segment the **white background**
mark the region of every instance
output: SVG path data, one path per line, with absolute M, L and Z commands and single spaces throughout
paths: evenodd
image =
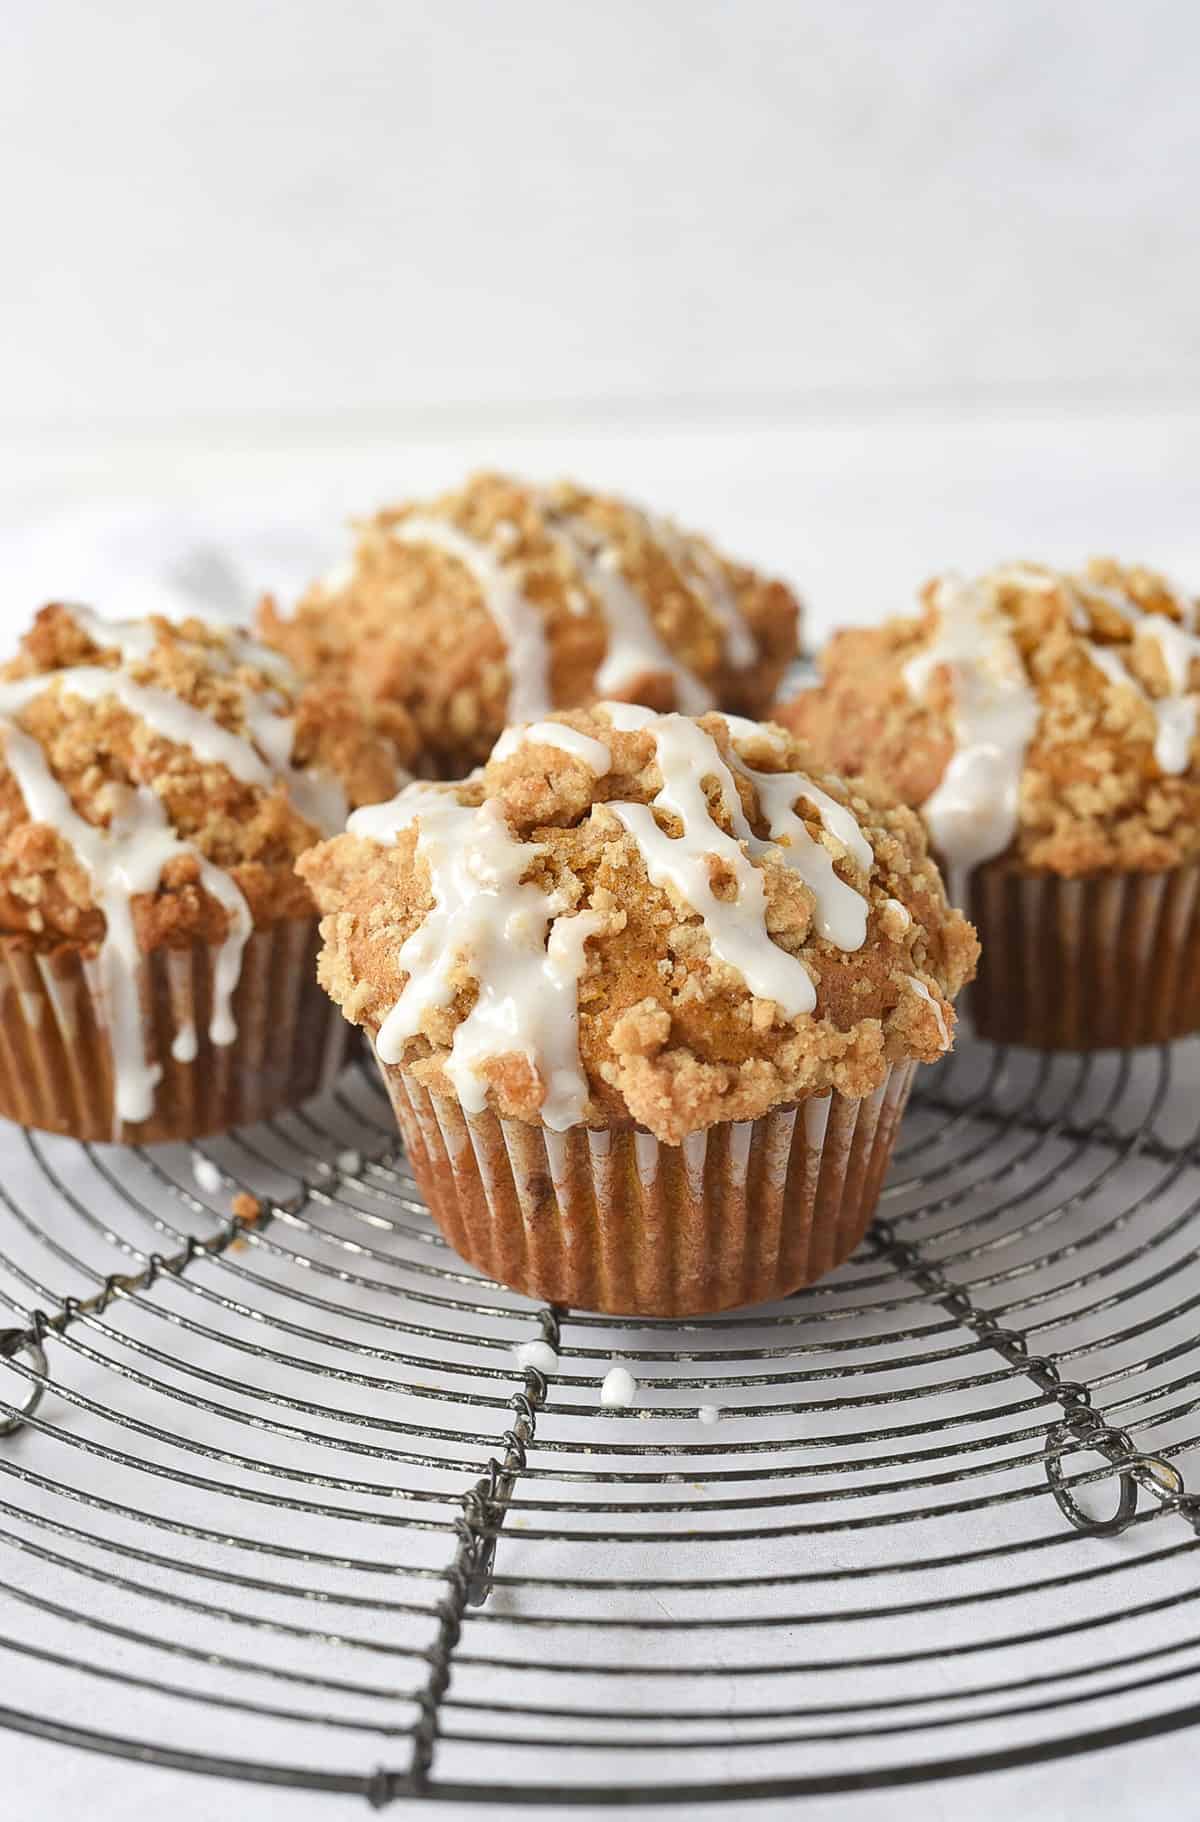
M 1197 75 L 1200 11 L 1185 0 L 1009 0 L 1005 6 L 913 0 L 617 0 L 595 7 L 555 0 L 207 1 L 203 7 L 135 0 L 10 0 L 0 12 L 0 212 L 5 280 L 0 298 L 1 580 L 9 624 L 50 593 L 83 592 L 112 610 L 146 605 L 144 591 L 213 572 L 193 540 L 232 551 L 239 598 L 266 584 L 289 590 L 336 542 L 339 520 L 384 498 L 451 482 L 470 463 L 501 462 L 640 492 L 801 584 L 818 633 L 833 620 L 897 608 L 932 569 L 1019 554 L 1076 560 L 1097 547 L 1145 556 L 1200 584 L 1200 386 Z M 51 520 L 49 537 L 12 534 Z M 166 504 L 191 516 L 158 523 Z
M 901 607 L 927 572 L 1019 554 L 1075 561 L 1094 548 L 1146 557 L 1200 586 L 1199 9 L 1183 0 L 938 3 L 934 0 L 505 0 L 204 0 L 9 0 L 0 11 L 0 618 L 10 631 L 44 597 L 72 592 L 116 613 L 211 594 L 236 607 L 264 585 L 290 592 L 335 552 L 341 517 L 487 462 L 590 480 L 648 498 L 798 582 L 811 602 L 810 629 Z M 812 1806 L 813 1819 L 866 1816 L 1135 1815 L 1147 1797 L 1187 1807 L 1187 1738 L 1056 1768 L 890 1799 Z M 4 1749 L 13 1813 L 202 1816 L 358 1816 L 361 1806 L 230 1792 L 10 1738 Z

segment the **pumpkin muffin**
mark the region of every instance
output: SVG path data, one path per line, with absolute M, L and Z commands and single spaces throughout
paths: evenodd
M 413 715 L 432 774 L 459 778 L 484 761 L 505 725 L 606 697 L 695 714 L 716 706 L 754 716 L 767 707 L 797 649 L 798 604 L 789 589 L 719 555 L 707 542 L 625 503 L 566 484 L 539 489 L 504 476 L 483 474 L 428 504 L 387 508 L 361 524 L 350 570 L 313 587 L 290 618 L 264 602 L 261 632 L 308 676 L 341 676 L 372 704 L 399 703 Z
M 593 1309 L 665 1316 L 695 1314 L 784 1295 L 843 1260 L 858 1243 L 872 1214 L 916 1062 L 936 1060 L 951 1046 L 954 996 L 972 972 L 978 947 L 967 921 L 949 908 L 918 817 L 811 767 L 810 752 L 782 730 L 712 713 L 697 719 L 610 702 L 507 731 L 482 771 L 463 783 L 413 784 L 301 859 L 298 868 L 324 913 L 320 980 L 373 1044 L 422 1190 L 453 1246 L 489 1274 L 530 1295 Z
M 350 808 L 388 796 L 398 784 L 394 748 L 369 727 L 355 699 L 341 686 L 303 685 L 280 655 L 223 626 L 155 619 L 109 623 L 81 608 L 53 605 L 41 610 L 15 659 L 0 669 L 0 1115 L 86 1140 L 187 1139 L 273 1113 L 311 1093 L 340 1051 L 340 1033 L 315 982 L 316 920 L 311 896 L 294 872 L 295 859 L 314 841 L 341 828 Z
M 836 634 L 821 659 L 822 683 L 775 712 L 831 766 L 879 775 L 906 803 L 920 807 L 955 900 L 965 908 L 980 931 L 984 963 L 971 997 L 972 1018 L 983 1035 L 1002 1041 L 1080 1050 L 1163 1041 L 1200 1029 L 1200 641 L 1197 604 L 1153 572 L 1105 559 L 1073 575 L 1030 564 L 1009 565 L 970 583 L 948 576 L 924 588 L 921 616 Z

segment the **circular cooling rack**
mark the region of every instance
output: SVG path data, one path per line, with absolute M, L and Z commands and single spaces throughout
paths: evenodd
M 1200 1504 L 1186 1486 L 1200 1432 L 1200 1044 L 1116 1058 L 1037 1058 L 968 1042 L 918 1088 L 874 1229 L 854 1260 L 812 1290 L 772 1307 L 687 1324 L 618 1319 L 538 1307 L 478 1277 L 444 1246 L 415 1193 L 383 1094 L 363 1063 L 306 1111 L 190 1149 L 85 1147 L 7 1128 L 0 1147 L 0 1459 L 0 1721 L 13 1728 L 144 1762 L 368 1798 L 608 1802 L 726 1800 L 900 1784 L 1044 1759 L 1173 1729 L 1200 1719 Z M 614 1361 L 639 1382 L 631 1408 L 602 1409 L 598 1389 Z M 546 1337 L 559 1353 L 553 1374 L 519 1367 L 513 1346 Z

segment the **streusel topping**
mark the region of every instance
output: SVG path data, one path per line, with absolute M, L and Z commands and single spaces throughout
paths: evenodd
M 368 701 L 402 703 L 413 715 L 436 772 L 454 778 L 484 760 L 505 725 L 604 697 L 697 714 L 714 705 L 756 714 L 769 702 L 796 648 L 798 604 L 788 589 L 720 556 L 706 541 L 624 503 L 564 483 L 540 490 L 502 475 L 482 474 L 429 504 L 388 508 L 360 525 L 352 569 L 314 588 L 290 618 L 264 603 L 262 632 L 307 674 L 343 674 Z
M 1097 559 L 1076 575 L 1029 564 L 1012 564 L 971 583 L 950 576 L 926 585 L 921 617 L 837 633 L 821 658 L 823 683 L 774 712 L 834 767 L 883 778 L 903 801 L 922 808 L 935 846 L 952 872 L 1004 854 L 1017 866 L 1072 876 L 1104 870 L 1162 870 L 1200 854 L 1200 614 L 1196 603 L 1148 569 Z
M 453 1093 L 470 1112 L 491 1104 L 503 1114 L 556 1127 L 636 1121 L 670 1144 L 719 1121 L 749 1118 L 833 1088 L 852 1096 L 871 1094 L 895 1060 L 935 1060 L 951 1043 L 952 998 L 973 972 L 978 947 L 969 923 L 949 909 L 918 818 L 813 768 L 809 751 L 782 730 L 712 713 L 696 719 L 608 702 L 507 731 L 483 771 L 460 784 L 414 784 L 393 801 L 352 817 L 349 832 L 305 855 L 298 866 L 324 912 L 321 980 L 349 1018 L 367 1028 L 384 1063 L 403 1063 L 431 1087 Z

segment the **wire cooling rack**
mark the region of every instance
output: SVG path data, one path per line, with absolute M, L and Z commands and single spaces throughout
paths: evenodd
M 13 1314 L 0 1342 L 0 1721 L 12 1728 L 149 1763 L 370 1799 L 592 1802 L 728 1800 L 910 1783 L 1079 1752 L 1200 1720 L 1199 1504 L 1183 1478 L 1200 1437 L 1200 1045 L 1124 1057 L 1039 1059 L 968 1043 L 917 1091 L 875 1229 L 854 1260 L 821 1285 L 780 1305 L 681 1325 L 541 1309 L 481 1279 L 444 1247 L 415 1194 L 383 1095 L 364 1064 L 352 1065 L 319 1106 L 203 1146 L 125 1152 L 8 1130 L 0 1144 L 0 1296 Z M 598 1388 L 614 1361 L 628 1365 L 640 1388 L 629 1410 L 601 1409 Z M 546 1336 L 560 1355 L 553 1375 L 518 1367 L 513 1345 Z M 229 1212 L 241 1190 L 261 1198 L 257 1219 Z

